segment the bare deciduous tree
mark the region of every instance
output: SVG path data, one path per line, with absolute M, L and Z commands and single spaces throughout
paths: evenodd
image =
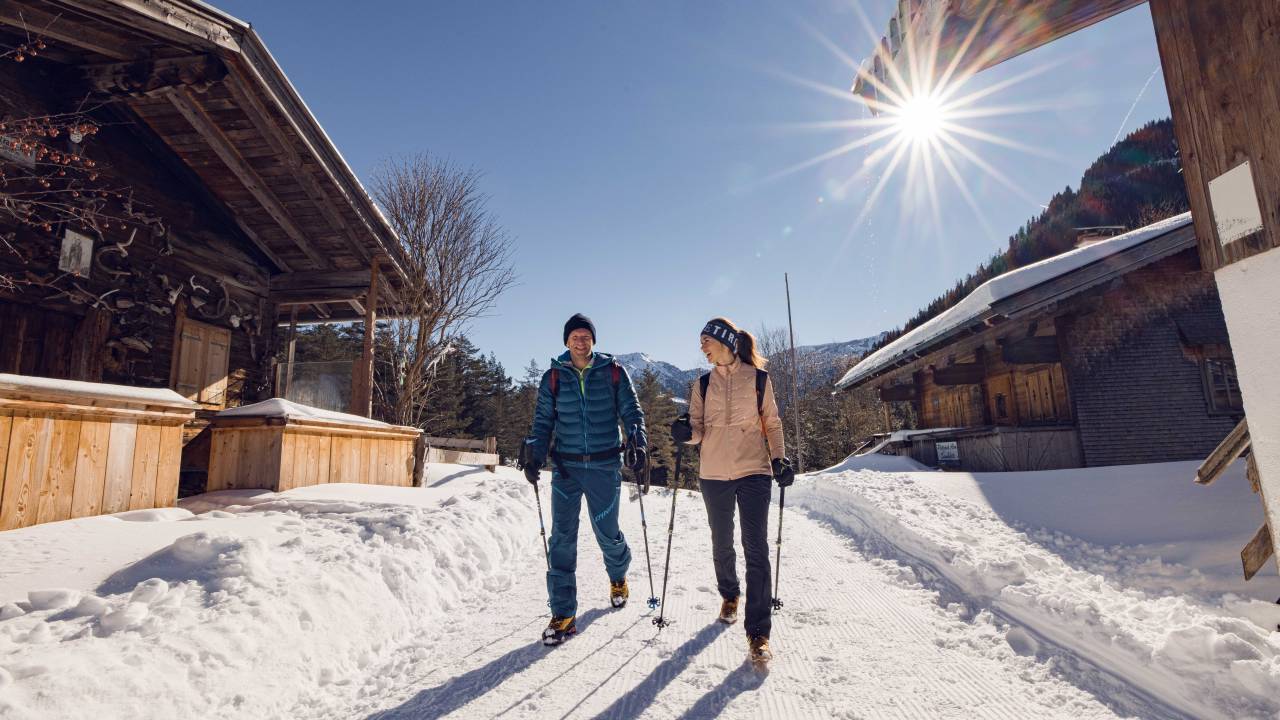
M 398 236 L 407 265 L 408 284 L 400 290 L 391 319 L 378 341 L 386 363 L 377 386 L 378 400 L 390 422 L 420 427 L 426 418 L 427 404 L 436 385 L 436 367 L 452 347 L 451 342 L 472 319 L 483 316 L 516 280 L 510 264 L 511 240 L 487 208 L 487 197 L 478 190 L 479 173 L 423 153 L 387 160 L 373 176 L 372 193 Z

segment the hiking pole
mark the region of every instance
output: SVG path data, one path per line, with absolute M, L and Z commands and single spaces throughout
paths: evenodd
M 546 533 L 542 510 L 540 500 L 540 496 L 538 483 L 533 484 L 537 506 L 540 528 L 540 532 L 544 549 L 544 558 L 546 559 L 547 569 L 550 570 L 549 553 L 547 542 Z
M 785 502 L 785 492 L 786 488 L 784 485 L 780 490 L 779 509 L 778 534 L 776 542 L 777 546 L 776 557 L 774 566 L 775 574 L 775 586 L 771 603 L 773 610 L 780 610 L 784 605 L 783 601 L 778 598 L 778 590 L 780 582 L 780 562 L 782 543 L 782 528 L 783 510 Z
M 677 494 L 677 488 L 681 474 L 684 446 L 682 442 L 677 449 L 675 465 L 675 480 L 668 483 L 672 493 L 672 498 L 664 572 L 662 600 L 665 600 L 668 582 L 672 540 L 675 521 L 675 510 Z M 669 625 L 670 621 L 664 619 L 665 605 L 660 599 L 660 612 L 659 617 L 653 620 L 653 624 L 660 629 Z
M 654 591 L 652 569 L 647 531 L 647 522 L 643 502 L 643 496 L 648 492 L 650 485 L 650 458 L 646 455 L 642 470 L 634 471 L 638 492 L 637 497 L 640 509 L 645 554 L 650 590 L 650 595 L 647 604 L 650 609 L 656 609 L 660 602 Z M 634 429 L 628 441 L 627 458 L 629 467 L 633 458 L 633 449 L 637 446 Z
M 650 609 L 655 609 L 660 605 L 660 601 L 654 590 L 653 577 L 647 533 L 647 525 L 643 502 L 643 497 L 649 489 L 649 460 L 647 457 L 644 468 L 644 479 L 638 495 L 644 541 L 646 563 L 648 570 L 648 577 L 650 588 L 650 595 L 647 604 Z

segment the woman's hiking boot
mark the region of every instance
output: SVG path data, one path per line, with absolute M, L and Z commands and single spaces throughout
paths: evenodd
M 610 601 L 613 608 L 621 608 L 626 605 L 629 595 L 629 589 L 625 578 L 618 581 L 610 581 Z
M 726 624 L 732 624 L 736 622 L 739 603 L 739 597 L 729 599 L 723 599 L 718 619 L 719 622 Z

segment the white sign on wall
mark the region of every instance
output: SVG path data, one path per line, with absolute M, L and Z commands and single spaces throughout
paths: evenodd
M 941 441 L 935 443 L 937 458 L 939 464 L 957 464 L 961 461 L 957 442 L 953 441 Z
M 1220 242 L 1223 246 L 1263 229 L 1263 222 L 1249 162 L 1247 161 L 1208 182 L 1210 203 Z

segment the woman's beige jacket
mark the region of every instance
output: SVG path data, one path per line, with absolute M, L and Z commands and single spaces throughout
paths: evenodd
M 785 457 L 783 429 L 770 378 L 764 389 L 762 413 L 758 412 L 755 385 L 756 367 L 736 359 L 732 365 L 714 367 L 712 371 L 704 403 L 697 380 L 691 386 L 689 412 L 693 433 L 691 444 L 701 444 L 700 478 L 710 480 L 732 480 L 759 474 L 772 475 L 771 459 Z

